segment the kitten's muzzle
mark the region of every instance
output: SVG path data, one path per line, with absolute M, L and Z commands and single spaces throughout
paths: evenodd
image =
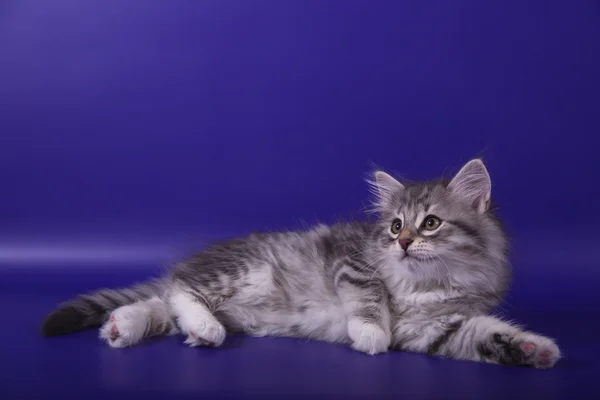
M 401 247 L 406 252 L 411 243 L 413 243 L 414 240 L 411 238 L 402 238 L 398 240 L 398 241 Z

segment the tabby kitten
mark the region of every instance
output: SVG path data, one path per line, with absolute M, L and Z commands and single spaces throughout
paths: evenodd
M 48 316 L 42 329 L 45 336 L 58 335 L 100 325 L 100 337 L 112 347 L 133 346 L 146 337 L 183 333 L 189 346 L 221 346 L 227 332 L 263 336 L 287 336 L 346 343 L 360 352 L 375 354 L 394 349 L 425 353 L 451 358 L 544 368 L 552 367 L 560 357 L 559 349 L 551 339 L 525 330 L 486 314 L 502 300 L 510 279 L 507 257 L 507 239 L 490 206 L 491 181 L 483 162 L 477 159 L 466 164 L 452 180 L 403 185 L 388 174 L 377 171 L 371 184 L 379 217 L 376 223 L 357 222 L 330 226 L 319 225 L 307 231 L 257 234 L 213 246 L 174 267 L 168 275 L 159 280 L 120 290 L 104 290 L 80 296 L 63 304 Z

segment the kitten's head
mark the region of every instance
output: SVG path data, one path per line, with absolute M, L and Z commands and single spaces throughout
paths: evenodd
M 385 172 L 377 171 L 372 183 L 376 197 L 375 204 L 379 214 L 379 225 L 378 256 L 385 261 L 387 272 L 399 276 L 409 275 L 417 280 L 447 282 L 456 286 L 465 286 L 478 283 L 490 286 L 490 290 L 497 292 L 500 286 L 506 286 L 508 278 L 506 255 L 506 237 L 497 219 L 490 210 L 491 190 L 491 180 L 486 168 L 481 160 L 475 159 L 466 164 L 450 181 L 438 181 L 404 185 Z

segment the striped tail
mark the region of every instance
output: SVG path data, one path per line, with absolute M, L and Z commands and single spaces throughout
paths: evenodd
M 42 334 L 46 336 L 58 336 L 94 327 L 99 327 L 105 322 L 112 311 L 122 306 L 127 305 L 156 296 L 160 296 L 164 293 L 165 283 L 157 280 L 118 290 L 104 289 L 88 294 L 81 295 L 60 305 L 46 317 L 42 329 Z

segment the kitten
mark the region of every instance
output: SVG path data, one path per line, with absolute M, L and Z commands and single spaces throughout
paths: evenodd
M 146 337 L 183 333 L 189 346 L 221 346 L 227 332 L 263 336 L 287 336 L 346 343 L 360 352 L 375 354 L 393 349 L 425 353 L 451 358 L 544 368 L 552 367 L 560 357 L 559 349 L 551 339 L 524 330 L 486 314 L 502 300 L 510 279 L 507 257 L 507 239 L 490 206 L 491 181 L 483 161 L 476 159 L 466 164 L 452 180 L 403 185 L 388 174 L 378 170 L 371 184 L 376 198 L 377 222 L 340 224 L 328 227 L 321 225 L 307 231 L 257 234 L 215 245 L 174 267 L 169 275 L 159 280 L 120 290 L 103 290 L 78 297 L 63 304 L 47 317 L 42 330 L 45 335 L 58 335 L 100 325 L 100 337 L 112 347 L 133 346 Z

